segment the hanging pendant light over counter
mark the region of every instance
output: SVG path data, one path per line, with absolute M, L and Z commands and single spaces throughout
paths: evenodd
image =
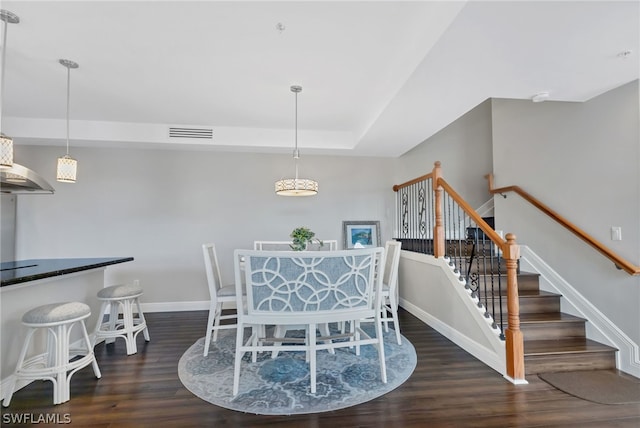
M 293 155 L 295 166 L 295 178 L 285 178 L 275 182 L 275 191 L 277 195 L 284 196 L 310 196 L 318 194 L 318 184 L 315 180 L 298 177 L 298 161 L 300 156 L 298 148 L 297 127 L 297 96 L 302 90 L 301 86 L 293 85 L 290 89 L 295 95 L 295 143 Z
M 19 17 L 11 12 L 3 9 L 0 12 L 0 19 L 4 22 L 3 26 L 2 53 L 2 60 L 0 82 L 0 98 L 4 98 L 5 94 L 4 87 L 4 81 L 6 57 L 6 50 L 7 30 L 9 23 L 19 23 Z M 13 139 L 7 136 L 2 133 L 2 112 L 0 109 L 0 166 L 3 167 L 9 168 L 13 166 Z
M 59 61 L 63 66 L 67 68 L 67 84 L 66 127 L 66 155 L 57 159 L 57 181 L 61 182 L 76 183 L 77 167 L 77 160 L 73 158 L 69 155 L 69 111 L 70 89 L 70 69 L 75 69 L 79 67 L 79 65 L 71 60 L 61 59 Z
M 11 137 L 4 135 L 2 125 L 2 116 L 4 112 L 4 105 L 3 101 L 6 95 L 4 88 L 6 57 L 7 27 L 11 24 L 20 23 L 19 17 L 13 13 L 4 9 L 0 9 L 0 20 L 3 21 L 3 30 L 0 79 L 0 192 L 3 194 L 52 194 L 54 190 L 49 183 L 33 171 L 26 167 L 14 162 L 13 141 Z

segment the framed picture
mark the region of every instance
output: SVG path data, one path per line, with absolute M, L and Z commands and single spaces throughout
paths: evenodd
M 344 249 L 363 248 L 377 247 L 380 246 L 380 221 L 343 221 Z

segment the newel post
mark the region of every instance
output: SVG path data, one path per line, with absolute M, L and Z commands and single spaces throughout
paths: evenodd
M 441 165 L 440 161 L 435 161 L 432 173 L 432 178 L 434 195 L 435 217 L 435 223 L 433 231 L 434 247 L 434 257 L 439 258 L 444 256 L 445 252 L 445 241 L 442 210 L 443 202 L 442 193 L 443 195 L 443 189 L 440 183 L 440 179 L 442 176 Z
M 507 376 L 515 383 L 526 383 L 525 379 L 523 337 L 520 327 L 518 287 L 517 280 L 517 264 L 520 254 L 520 248 L 516 241 L 516 236 L 509 232 L 506 236 L 506 244 L 503 251 L 503 257 L 506 261 L 507 271 L 507 294 L 508 326 L 505 333 L 506 345 L 506 362 Z

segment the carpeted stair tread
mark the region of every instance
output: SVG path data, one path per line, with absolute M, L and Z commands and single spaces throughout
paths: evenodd
M 533 340 L 524 342 L 524 352 L 525 356 L 542 355 L 578 354 L 583 353 L 609 352 L 616 351 L 616 349 L 607 345 L 585 338 L 569 338 L 560 340 Z

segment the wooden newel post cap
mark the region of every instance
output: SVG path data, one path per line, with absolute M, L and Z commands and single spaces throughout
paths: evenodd
M 516 241 L 516 235 L 512 233 L 506 233 L 506 241 L 504 258 L 514 260 L 518 259 L 520 256 L 520 248 Z

